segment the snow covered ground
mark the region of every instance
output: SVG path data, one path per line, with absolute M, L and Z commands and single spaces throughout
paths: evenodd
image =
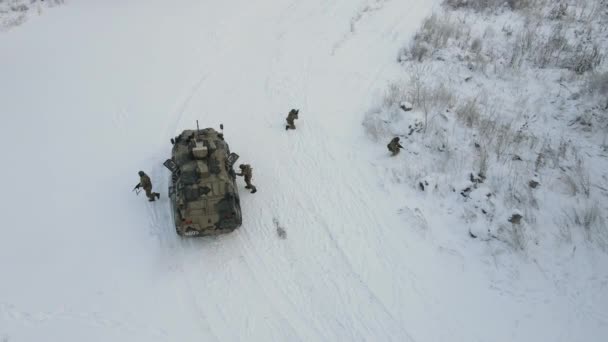
M 0 153 L 4 161 L 0 177 L 5 180 L 0 207 L 0 341 L 519 341 L 604 341 L 608 333 L 608 259 L 598 247 L 567 245 L 568 254 L 544 249 L 544 259 L 470 239 L 460 219 L 438 201 L 405 185 L 402 169 L 407 153 L 390 159 L 384 143 L 371 141 L 361 122 L 391 81 L 405 72 L 395 59 L 436 4 L 428 1 L 352 0 L 283 0 L 204 2 L 193 0 L 81 1 L 45 9 L 0 35 Z M 244 162 L 252 164 L 257 194 L 240 193 L 245 224 L 234 233 L 216 238 L 181 239 L 175 233 L 166 196 L 168 173 L 160 163 L 170 154 L 170 138 L 197 121 L 203 126 L 224 126 L 226 139 Z M 131 192 L 139 169 L 146 171 L 163 197 L 153 204 Z M 284 131 L 285 117 L 290 108 L 301 108 L 296 131 Z M 285 239 L 276 235 L 279 227 L 286 231 Z

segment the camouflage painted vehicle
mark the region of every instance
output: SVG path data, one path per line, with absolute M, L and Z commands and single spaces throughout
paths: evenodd
M 233 166 L 238 158 L 236 154 L 230 153 L 229 146 L 224 140 L 223 135 L 212 128 L 207 128 L 200 130 L 186 130 L 171 141 L 173 145 L 171 159 L 166 160 L 164 164 L 172 173 L 169 189 L 169 194 L 177 233 L 182 236 L 199 236 L 214 235 L 231 232 L 242 224 L 242 219 L 239 196 L 236 184 L 236 176 Z

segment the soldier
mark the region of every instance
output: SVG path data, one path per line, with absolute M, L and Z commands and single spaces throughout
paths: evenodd
M 143 171 L 139 171 L 138 173 L 140 177 L 140 181 L 135 187 L 135 189 L 142 187 L 145 191 L 150 202 L 155 201 L 155 198 L 159 199 L 160 195 L 161 194 L 154 192 L 152 192 L 152 184 L 150 179 L 148 175 L 146 175 Z
M 240 164 L 239 167 L 241 170 L 241 172 L 236 174 L 239 176 L 244 176 L 244 179 L 246 184 L 245 188 L 247 189 L 251 189 L 251 193 L 253 193 L 257 192 L 257 188 L 252 184 L 251 185 L 252 173 L 252 169 L 250 165 L 248 164 Z
M 398 137 L 394 137 L 387 146 L 388 150 L 392 153 L 392 156 L 394 156 L 398 154 L 401 148 L 402 149 L 404 147 L 399 144 L 400 138 Z
M 298 110 L 294 109 L 292 109 L 288 114 L 286 121 L 287 121 L 286 130 L 290 129 L 294 129 L 295 131 L 296 127 L 294 121 L 296 119 L 298 119 L 299 108 Z

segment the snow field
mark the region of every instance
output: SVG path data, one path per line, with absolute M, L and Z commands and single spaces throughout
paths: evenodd
M 185 341 L 446 341 L 601 340 L 606 330 L 604 275 L 596 270 L 606 263 L 601 255 L 575 253 L 575 258 L 560 257 L 549 269 L 506 248 L 496 250 L 461 234 L 464 226 L 452 206 L 411 188 L 401 162 L 416 170 L 417 160 L 403 153 L 396 159 L 387 157 L 385 143 L 370 142 L 361 123 L 370 104 L 384 92 L 387 82 L 404 73 L 395 56 L 433 8 L 425 1 L 296 1 L 277 0 L 210 3 L 191 0 L 110 2 L 70 1 L 0 35 L 0 91 L 4 122 L 0 132 L 0 151 L 6 163 L 0 174 L 6 181 L 2 205 L 3 236 L 0 240 L 0 338 L 10 341 L 64 340 Z M 245 225 L 233 233 L 215 238 L 181 239 L 175 234 L 166 193 L 168 173 L 160 164 L 170 153 L 169 139 L 183 129 L 193 127 L 197 119 L 202 127 L 223 124 L 229 146 L 253 167 L 257 194 L 241 193 Z M 162 197 L 152 204 L 130 192 L 140 169 L 147 171 Z M 290 108 L 301 108 L 296 131 L 284 132 L 285 117 Z M 286 239 L 277 236 L 277 225 L 286 231 Z

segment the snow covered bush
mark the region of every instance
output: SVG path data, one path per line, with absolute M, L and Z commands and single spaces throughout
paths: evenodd
M 608 110 L 608 72 L 603 72 L 601 73 L 594 73 L 590 75 L 587 81 L 586 88 L 587 92 L 593 96 L 597 98 L 604 110 Z
M 480 115 L 479 110 L 477 106 L 476 99 L 468 99 L 459 105 L 459 106 L 456 110 L 456 114 L 458 119 L 462 121 L 467 127 L 471 127 L 478 124 L 480 120 Z
M 600 52 L 598 45 L 595 43 L 591 43 L 579 42 L 576 46 L 572 47 L 573 52 L 565 62 L 565 67 L 576 72 L 578 74 L 582 74 L 586 72 L 594 70 L 601 62 L 603 58 L 603 56 Z
M 534 4 L 535 0 L 466 0 L 445 0 L 444 5 L 448 6 L 454 9 L 467 8 L 472 9 L 476 11 L 495 11 L 502 8 L 506 7 L 510 9 L 515 10 L 525 9 L 529 7 Z
M 446 47 L 451 39 L 458 40 L 464 35 L 468 38 L 469 33 L 466 26 L 454 19 L 448 16 L 441 17 L 437 14 L 433 14 L 424 20 L 421 28 L 416 34 L 409 47 L 403 50 L 399 57 L 403 60 L 412 59 L 420 62 L 430 56 L 433 51 Z
M 608 230 L 605 219 L 602 214 L 599 203 L 594 201 L 588 200 L 589 201 L 584 201 L 566 210 L 564 221 L 565 230 L 577 229 L 582 231 L 586 240 L 598 246 L 603 250 L 608 252 Z M 568 235 L 572 234 L 572 231 L 567 231 Z
M 380 105 L 366 114 L 363 124 L 367 132 L 375 141 L 390 135 L 411 135 L 415 133 L 426 133 L 429 128 L 433 127 L 433 123 L 441 118 L 444 110 L 453 106 L 455 102 L 454 94 L 445 84 L 438 82 L 430 83 L 428 75 L 433 73 L 432 69 L 417 66 L 410 74 L 409 79 L 399 82 L 394 82 L 389 85 Z M 411 106 L 413 108 L 403 108 Z
M 53 7 L 64 3 L 64 0 L 45 0 L 47 1 L 39 0 L 0 0 L 0 31 L 9 29 L 25 22 L 34 8 L 40 15 L 43 7 Z
M 551 7 L 547 16 L 548 19 L 553 20 L 558 20 L 562 19 L 567 16 L 568 7 L 568 3 L 564 1 L 558 1 Z
M 520 68 L 525 61 L 529 61 L 533 65 L 542 68 L 552 67 L 553 68 L 564 68 L 575 72 L 581 74 L 594 70 L 603 60 L 603 53 L 600 52 L 599 44 L 595 38 L 583 39 L 576 39 L 572 38 L 573 32 L 572 28 L 568 29 L 560 22 L 547 29 L 550 33 L 545 33 L 538 29 L 539 22 L 527 22 L 520 31 L 515 34 L 515 40 L 511 42 L 511 56 L 509 65 L 516 68 Z
M 482 46 L 482 41 L 480 38 L 476 38 L 472 41 L 471 45 L 470 50 L 475 53 L 477 53 L 481 52 Z

